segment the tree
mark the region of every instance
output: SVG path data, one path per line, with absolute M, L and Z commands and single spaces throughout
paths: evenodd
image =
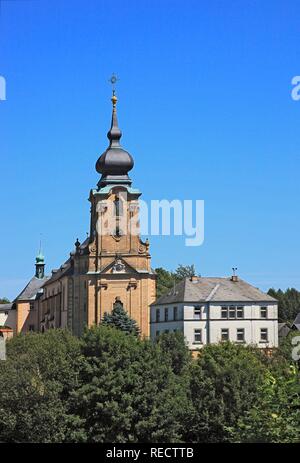
M 184 266 L 180 264 L 177 268 L 175 272 L 175 275 L 178 280 L 180 280 L 187 277 L 190 278 L 196 275 L 195 267 L 194 265 L 190 265 Z
M 89 442 L 175 442 L 179 441 L 182 433 L 180 415 L 185 408 L 186 398 L 186 391 L 181 388 L 171 368 L 170 364 L 158 346 L 149 341 L 125 333 L 120 330 L 102 324 L 86 331 L 83 340 L 83 351 L 85 358 L 85 365 L 81 372 L 80 379 L 81 387 L 73 393 L 73 409 L 84 421 Z
M 190 350 L 187 347 L 183 333 L 178 331 L 174 333 L 163 333 L 157 338 L 157 342 L 164 356 L 168 357 L 170 361 L 172 368 L 173 372 L 177 375 L 182 374 L 190 367 L 192 359 Z
M 102 323 L 108 326 L 112 326 L 127 333 L 129 333 L 138 336 L 140 332 L 136 321 L 131 318 L 128 314 L 123 307 L 123 305 L 120 301 L 116 301 L 114 305 L 111 313 L 105 313 L 103 317 Z
M 225 442 L 230 440 L 230 430 L 234 428 L 239 417 L 252 408 L 258 399 L 259 393 L 258 387 L 263 384 L 266 369 L 256 353 L 255 349 L 234 344 L 229 342 L 215 345 L 209 345 L 204 347 L 191 369 L 190 396 L 193 409 L 190 418 L 191 427 L 186 426 L 185 442 Z
M 268 290 L 268 294 L 278 300 L 278 317 L 280 322 L 287 322 L 292 323 L 300 311 L 300 292 L 293 288 L 288 288 L 284 293 L 280 288 L 277 292 L 274 288 Z
M 259 398 L 252 408 L 239 417 L 235 429 L 232 434 L 232 441 L 237 442 L 283 443 L 299 443 L 300 415 L 300 389 L 298 377 L 298 372 L 295 367 L 291 367 L 288 379 L 282 376 L 277 377 L 268 372 L 264 382 L 259 388 L 260 392 Z
M 191 277 L 195 275 L 195 269 L 194 265 L 190 265 L 184 266 L 180 264 L 175 271 L 176 272 L 171 272 L 166 270 L 162 268 L 156 268 L 155 271 L 157 275 L 157 298 L 161 297 L 162 295 L 167 293 L 171 289 L 175 286 L 174 285 L 184 278 Z
M 10 303 L 10 300 L 4 297 L 5 298 L 0 298 L 0 304 L 6 304 Z
M 29 334 L 17 336 L 7 343 L 7 351 L 8 357 L 5 362 L 0 362 L 0 442 L 63 442 L 84 440 L 80 419 L 71 412 L 70 405 L 70 397 L 73 391 L 78 385 L 78 378 L 82 357 L 80 349 L 80 341 L 69 333 L 61 330 L 50 330 L 43 334 Z

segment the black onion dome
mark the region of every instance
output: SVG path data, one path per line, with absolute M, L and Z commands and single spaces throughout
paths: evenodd
M 98 186 L 103 186 L 109 183 L 118 183 L 116 182 L 132 183 L 127 174 L 133 168 L 134 164 L 132 156 L 120 146 L 120 140 L 122 133 L 118 125 L 116 107 L 117 98 L 113 93 L 112 101 L 113 107 L 111 127 L 107 135 L 110 142 L 109 146 L 103 154 L 101 155 L 96 164 L 96 169 L 102 176 Z

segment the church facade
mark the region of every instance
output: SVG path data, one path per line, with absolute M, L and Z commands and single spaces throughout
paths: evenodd
M 139 203 L 140 191 L 132 187 L 132 182 L 128 175 L 134 164 L 133 157 L 119 144 L 122 134 L 117 122 L 117 98 L 113 91 L 112 102 L 112 116 L 111 127 L 108 133 L 109 146 L 96 162 L 96 170 L 101 176 L 97 187 L 91 190 L 89 200 L 91 205 L 90 234 L 81 244 L 77 238 L 74 250 L 60 268 L 52 271 L 51 277 L 44 278 L 44 261 L 41 255 L 37 257 L 37 268 L 35 276 L 23 292 L 24 296 L 22 300 L 17 299 L 14 303 L 17 314 L 16 333 L 33 330 L 42 332 L 52 328 L 68 328 L 76 335 L 81 335 L 85 327 L 100 323 L 105 312 L 110 312 L 116 302 L 121 303 L 130 316 L 137 321 L 142 336 L 150 337 L 150 304 L 155 301 L 156 285 L 156 274 L 151 268 L 151 259 L 148 240 L 142 241 L 139 230 Z

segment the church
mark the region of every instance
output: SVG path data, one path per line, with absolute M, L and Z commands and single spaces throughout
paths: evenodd
M 148 240 L 142 241 L 139 231 L 139 199 L 141 192 L 132 186 L 132 182 L 128 174 L 134 164 L 133 158 L 120 144 L 122 133 L 118 125 L 117 114 L 117 98 L 113 90 L 111 127 L 108 133 L 109 146 L 96 162 L 96 170 L 101 176 L 96 188 L 92 189 L 89 196 L 90 206 L 90 234 L 83 242 L 76 241 L 75 248 L 65 262 L 48 277 L 45 276 L 45 262 L 41 251 L 36 259 L 36 270 L 35 275 L 14 302 L 3 308 L 3 312 L 12 319 L 12 313 L 15 319 L 13 332 L 17 333 L 35 331 L 43 332 L 52 328 L 67 328 L 80 337 L 85 327 L 100 323 L 104 313 L 112 310 L 115 303 L 121 303 L 130 316 L 137 321 L 142 336 L 150 337 L 150 304 L 154 302 L 156 297 L 156 276 L 151 267 L 151 259 Z
M 45 261 L 40 249 L 35 265 L 36 269 L 34 276 L 12 304 L 0 305 L 0 336 L 8 338 L 15 334 L 32 331 L 41 332 L 55 328 L 68 328 L 74 335 L 81 336 L 85 327 L 100 323 L 105 313 L 111 312 L 115 304 L 121 304 L 138 325 L 142 336 L 154 339 L 163 332 L 183 331 L 188 347 L 194 351 L 207 344 L 228 341 L 253 345 L 263 348 L 273 348 L 278 346 L 278 304 L 276 300 L 234 275 L 230 277 L 195 277 L 183 279 L 168 293 L 156 300 L 156 275 L 151 266 L 150 245 L 148 240 L 142 241 L 140 234 L 139 209 L 140 190 L 133 188 L 129 174 L 134 164 L 132 156 L 119 144 L 122 134 L 117 121 L 117 98 L 113 90 L 111 127 L 108 133 L 109 146 L 96 162 L 96 170 L 101 176 L 96 187 L 90 191 L 90 233 L 83 242 L 76 240 L 74 249 L 64 263 L 49 276 L 45 276 Z

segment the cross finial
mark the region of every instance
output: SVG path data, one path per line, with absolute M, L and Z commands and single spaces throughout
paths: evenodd
M 114 75 L 114 72 L 109 80 L 110 84 L 111 82 L 112 88 L 112 96 L 111 100 L 113 104 L 114 109 L 115 107 L 117 102 L 117 98 L 115 94 L 115 85 L 118 80 L 119 80 L 115 74 Z
M 116 73 L 113 73 L 109 80 L 109 82 L 110 82 L 112 86 L 113 96 L 115 95 L 115 88 L 116 82 L 120 79 L 114 74 Z

